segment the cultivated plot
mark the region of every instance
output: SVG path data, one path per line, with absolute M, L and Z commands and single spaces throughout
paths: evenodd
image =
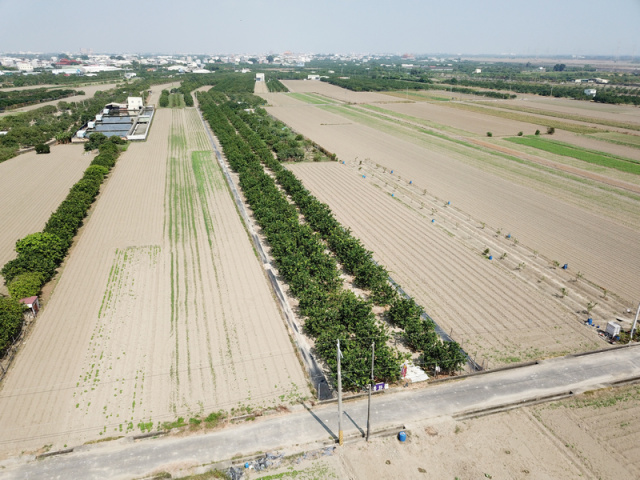
M 214 410 L 285 404 L 308 392 L 305 378 L 264 274 L 235 208 L 195 108 L 158 110 L 148 142 L 132 144 L 120 158 L 62 274 L 51 299 L 3 383 L 0 395 L 0 449 L 5 452 L 35 449 L 48 444 L 55 448 L 157 427 L 161 422 L 204 415 Z
M 517 237 L 521 243 L 549 259 L 568 263 L 575 272 L 579 271 L 596 284 L 618 295 L 632 307 L 640 292 L 633 279 L 640 275 L 640 258 L 637 247 L 639 201 L 634 195 L 579 178 L 575 178 L 533 165 L 513 160 L 414 131 L 407 133 L 404 127 L 341 107 L 308 106 L 304 107 L 269 107 L 269 112 L 299 132 L 336 154 L 339 159 L 357 163 L 361 161 L 385 170 L 390 182 L 412 183 L 412 188 L 419 190 L 426 189 L 431 196 L 450 201 L 463 212 L 494 229 L 501 228 Z
M 42 230 L 49 217 L 67 195 L 70 189 L 82 176 L 94 155 L 85 155 L 82 145 L 59 145 L 51 148 L 51 154 L 39 155 L 32 151 L 0 163 L 0 223 L 0 267 L 15 257 L 15 242 L 27 235 Z M 0 282 L 4 282 L 0 276 Z
M 584 328 L 569 307 L 559 302 L 551 295 L 546 295 L 528 280 L 500 263 L 497 257 L 508 248 L 498 240 L 490 245 L 497 259 L 491 260 L 472 249 L 465 237 L 474 233 L 450 221 L 444 222 L 442 216 L 435 215 L 436 224 L 431 222 L 431 216 L 409 208 L 356 174 L 345 166 L 332 163 L 319 165 L 295 165 L 290 168 L 318 198 L 329 205 L 341 223 L 353 229 L 354 233 L 375 255 L 376 259 L 388 268 L 392 277 L 402 285 L 430 315 L 470 353 L 480 360 L 487 358 L 490 366 L 591 349 L 599 344 L 596 335 Z

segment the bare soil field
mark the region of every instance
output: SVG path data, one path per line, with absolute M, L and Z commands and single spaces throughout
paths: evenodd
M 408 438 L 403 444 L 394 437 L 373 438 L 370 442 L 358 441 L 335 449 L 312 451 L 286 461 L 279 467 L 260 472 L 248 471 L 246 479 L 294 478 L 306 480 L 324 478 L 363 480 L 372 478 L 389 479 L 405 478 L 444 479 L 556 479 L 610 479 L 631 480 L 640 477 L 640 462 L 638 458 L 638 445 L 640 430 L 634 423 L 640 407 L 637 387 L 624 387 L 580 395 L 574 398 L 463 421 L 456 421 L 449 418 L 407 426 Z
M 51 147 L 51 154 L 39 155 L 32 151 L 0 163 L 0 223 L 0 267 L 15 257 L 14 247 L 17 240 L 27 235 L 41 230 L 51 214 L 65 198 L 71 188 L 82 176 L 94 155 L 84 155 L 83 145 L 60 145 Z M 0 275 L 0 283 L 4 283 Z
M 342 224 L 353 229 L 354 233 L 373 252 L 376 259 L 388 268 L 393 278 L 421 304 L 435 321 L 481 363 L 486 357 L 490 367 L 604 346 L 593 332 L 583 326 L 570 303 L 554 296 L 554 291 L 539 288 L 534 270 L 548 278 L 550 288 L 557 280 L 549 269 L 536 265 L 530 255 L 520 252 L 505 239 L 488 234 L 482 243 L 474 244 L 470 237 L 482 235 L 476 226 L 467 222 L 464 216 L 456 221 L 439 213 L 434 216 L 435 222 L 431 222 L 430 207 L 437 204 L 430 203 L 423 209 L 408 208 L 401 200 L 385 192 L 344 165 L 331 163 L 319 165 L 295 165 L 290 168 L 321 201 L 328 203 Z M 484 248 L 490 248 L 494 256 L 492 261 L 481 254 Z M 516 270 L 516 266 L 523 261 L 527 263 L 529 272 Z M 508 252 L 508 261 L 497 260 L 503 252 Z
M 491 132 L 495 136 L 516 136 L 520 130 L 531 136 L 538 129 L 544 131 L 545 127 L 540 124 L 526 123 L 493 117 L 473 112 L 465 112 L 447 107 L 447 103 L 443 102 L 433 103 L 419 102 L 417 103 L 400 103 L 385 105 L 383 109 L 402 115 L 410 116 L 426 121 L 443 130 L 450 128 L 467 134 L 486 137 L 486 132 Z
M 159 109 L 148 142 L 132 144 L 120 158 L 61 275 L 49 305 L 43 310 L 0 389 L 0 450 L 3 455 L 48 448 L 52 449 L 159 427 L 161 422 L 198 416 L 222 409 L 246 412 L 249 407 L 268 407 L 287 403 L 308 394 L 306 381 L 271 291 L 212 152 L 196 109 Z
M 348 103 L 392 103 L 404 101 L 401 99 L 394 98 L 383 93 L 367 92 L 354 92 L 322 81 L 302 80 L 283 80 L 282 82 L 291 92 L 298 93 L 316 93 L 341 102 Z
M 117 83 L 112 83 L 108 84 L 91 85 L 82 87 L 67 87 L 85 92 L 84 95 L 76 95 L 52 101 L 40 103 L 28 106 L 10 110 L 0 113 L 0 116 L 23 112 L 33 110 L 48 105 L 57 105 L 60 101 L 75 102 L 85 100 L 94 96 L 97 91 L 105 91 L 115 87 Z
M 363 161 L 384 171 L 391 184 L 406 185 L 410 179 L 414 190 L 428 189 L 430 196 L 448 201 L 478 222 L 484 222 L 494 230 L 500 228 L 518 238 L 521 243 L 548 259 L 570 264 L 571 271 L 582 273 L 594 283 L 618 295 L 631 309 L 640 292 L 632 280 L 640 274 L 640 260 L 636 239 L 640 225 L 638 221 L 638 199 L 580 179 L 575 180 L 500 157 L 451 143 L 445 144 L 426 135 L 407 135 L 389 122 L 377 124 L 369 119 L 352 115 L 334 107 L 308 107 L 304 108 L 294 107 L 270 107 L 269 112 L 296 130 L 349 162 Z

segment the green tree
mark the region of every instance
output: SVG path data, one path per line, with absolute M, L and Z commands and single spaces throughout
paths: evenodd
M 35 150 L 37 154 L 46 154 L 50 153 L 50 149 L 49 145 L 41 143 L 35 146 Z
M 17 300 L 39 294 L 41 288 L 44 282 L 44 275 L 40 272 L 28 272 L 16 276 L 7 286 L 11 297 Z
M 555 64 L 553 68 L 554 71 L 564 71 L 566 67 L 566 65 L 564 64 Z
M 24 305 L 14 298 L 6 297 L 0 297 L 0 355 L 3 355 L 12 342 L 19 334 L 22 328 L 23 320 Z

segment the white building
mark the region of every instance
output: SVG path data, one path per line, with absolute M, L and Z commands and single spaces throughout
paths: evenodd
M 585 89 L 584 92 L 585 95 L 589 95 L 594 96 L 596 95 L 596 89 Z
M 34 69 L 33 65 L 31 63 L 25 62 L 21 62 L 16 65 L 19 71 L 24 72 L 32 72 Z
M 256 73 L 256 82 L 264 82 L 265 80 L 265 74 L 263 73 Z
M 320 75 L 313 75 L 309 74 L 307 79 L 310 80 L 320 80 Z
M 127 110 L 132 111 L 137 111 L 142 109 L 143 107 L 143 101 L 142 97 L 128 97 L 127 102 Z

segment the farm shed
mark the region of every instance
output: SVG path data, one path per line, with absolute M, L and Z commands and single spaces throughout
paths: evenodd
M 590 95 L 595 96 L 596 94 L 596 89 L 585 89 L 584 92 L 585 95 Z
M 256 82 L 264 82 L 265 80 L 265 74 L 263 73 L 257 73 L 256 76 Z
M 27 297 L 19 300 L 21 304 L 22 303 L 28 308 L 29 308 L 34 317 L 35 316 L 36 316 L 39 310 L 39 301 L 37 296 L 33 296 L 31 297 Z
M 320 76 L 318 75 L 308 75 L 308 80 L 320 80 Z

